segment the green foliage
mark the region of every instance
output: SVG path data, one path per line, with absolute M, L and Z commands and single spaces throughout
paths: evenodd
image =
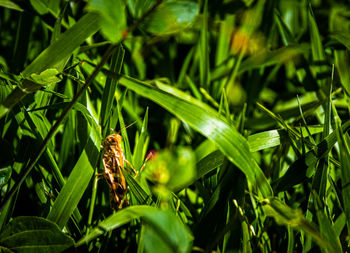
M 150 1 L 138 0 L 46 1 L 42 0 L 20 1 L 0 1 L 0 252 L 197 252 L 348 252 L 350 243 L 350 157 L 349 120 L 350 10 L 347 1 L 253 1 L 200 1 L 188 0 Z M 113 133 L 122 136 L 122 145 L 111 146 L 109 155 L 126 159 L 121 167 L 122 175 L 118 174 L 117 161 L 112 162 L 104 154 L 104 139 Z M 125 193 L 123 209 L 111 210 L 110 200 Z M 111 174 L 105 174 L 106 163 L 116 170 Z M 103 178 L 108 176 L 114 184 L 107 184 Z
M 44 219 L 39 217 L 21 216 L 22 217 L 17 217 L 4 227 L 0 235 L 1 239 L 0 238 L 1 249 L 5 252 L 61 252 L 73 246 L 74 241 L 68 236 L 61 232 L 57 225 Z

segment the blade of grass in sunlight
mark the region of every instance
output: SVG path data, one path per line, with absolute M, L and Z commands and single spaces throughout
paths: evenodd
M 251 190 L 259 190 L 263 196 L 272 196 L 272 191 L 270 186 L 261 170 L 254 160 L 250 153 L 247 142 L 234 128 L 227 125 L 224 121 L 219 118 L 214 110 L 207 110 L 207 106 L 205 109 L 199 105 L 199 100 L 195 104 L 165 92 L 153 88 L 147 84 L 132 78 L 122 76 L 119 80 L 120 83 L 130 89 L 158 103 L 166 109 L 176 115 L 177 117 L 186 122 L 198 131 L 216 143 L 227 157 L 238 167 L 243 171 L 247 177 Z M 169 91 L 179 92 L 169 87 Z

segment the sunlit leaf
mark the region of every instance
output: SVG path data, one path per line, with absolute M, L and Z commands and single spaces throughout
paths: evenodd
M 164 2 L 158 6 L 156 8 L 144 21 L 143 25 L 148 32 L 158 35 L 162 35 L 174 33 L 178 32 L 190 26 L 193 22 L 198 13 L 198 4 L 192 1 L 184 0 L 178 1 L 168 1 Z
M 89 1 L 88 9 L 97 13 L 101 14 L 101 28 L 102 32 L 107 39 L 113 42 L 119 42 L 123 35 L 122 32 L 126 29 L 126 25 L 125 6 L 124 1 L 120 0 L 102 0 L 104 1 L 97 0 Z

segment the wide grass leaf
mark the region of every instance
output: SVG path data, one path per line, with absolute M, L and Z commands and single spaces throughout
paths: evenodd
M 175 115 L 218 145 L 220 149 L 228 158 L 232 162 L 246 175 L 251 190 L 258 190 L 264 196 L 272 196 L 273 192 L 264 174 L 251 155 L 247 141 L 234 127 L 228 125 L 213 109 L 190 96 L 178 90 L 166 85 L 160 86 L 162 90 L 153 87 L 144 82 L 125 76 L 119 78 L 119 83 L 141 95 L 150 99 L 157 103 Z
M 251 152 L 255 152 L 261 150 L 277 146 L 281 144 L 287 138 L 288 138 L 287 132 L 284 130 L 281 129 L 277 130 L 271 130 L 258 133 L 248 136 L 248 141 Z M 308 128 L 310 133 L 313 134 L 319 133 L 323 130 L 322 126 L 309 126 Z M 305 127 L 301 127 L 303 128 L 296 128 L 300 131 L 301 130 L 304 136 L 308 134 Z
M 17 217 L 8 224 L 4 228 L 0 235 L 0 248 L 6 252 L 30 253 L 53 252 L 61 252 L 73 246 L 75 242 L 69 237 L 62 232 L 61 232 L 57 225 L 43 218 L 28 216 Z

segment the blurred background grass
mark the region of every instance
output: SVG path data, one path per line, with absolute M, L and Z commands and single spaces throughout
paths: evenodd
M 75 241 L 76 251 L 107 252 L 111 250 L 147 252 L 237 252 L 348 252 L 350 223 L 349 160 L 349 89 L 350 10 L 348 1 L 243 1 L 238 0 L 216 1 L 157 1 L 153 0 L 57 1 L 32 0 L 28 1 L 0 1 L 0 18 L 0 141 L 1 233 L 0 246 L 13 251 L 17 244 L 8 239 L 9 234 L 22 241 L 31 241 L 34 249 L 39 249 L 39 242 L 61 241 L 60 246 L 49 248 L 54 252 L 72 248 Z M 116 212 L 110 210 L 108 185 L 97 177 L 103 170 L 100 145 L 105 137 L 113 132 L 111 128 L 121 132 L 125 157 L 139 171 L 151 149 L 153 156 L 135 179 L 128 168 L 123 171 L 130 189 L 128 197 L 132 206 Z M 37 230 L 36 241 L 19 233 L 25 229 L 46 227 L 54 236 L 46 240 Z M 39 216 L 26 220 L 17 216 Z M 124 127 L 136 121 L 135 126 Z

